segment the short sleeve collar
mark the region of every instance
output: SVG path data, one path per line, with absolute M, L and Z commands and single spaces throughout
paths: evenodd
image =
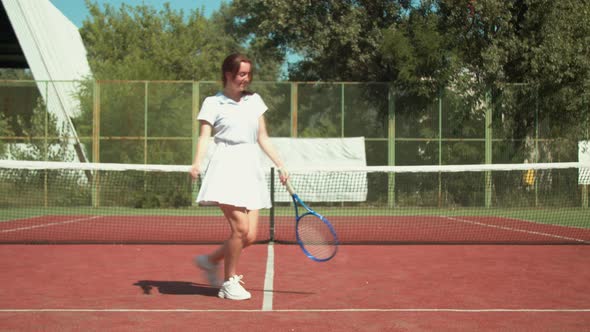
M 229 104 L 236 104 L 238 103 L 234 100 L 226 96 L 221 92 L 218 92 L 216 95 L 218 102 L 220 105 Z M 248 101 L 251 97 L 255 95 L 254 93 L 250 94 L 247 94 L 243 95 L 241 100 L 244 101 Z

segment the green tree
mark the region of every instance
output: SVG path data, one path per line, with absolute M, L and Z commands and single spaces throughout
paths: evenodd
M 6 105 L 0 114 L 0 136 L 15 136 L 15 131 L 20 129 L 15 127 L 18 122 L 14 114 L 7 114 L 8 108 Z M 20 69 L 8 68 L 0 68 L 0 80 L 31 80 L 33 79 L 30 71 Z M 2 84 L 1 89 L 2 89 L 1 94 L 11 94 L 11 88 L 10 84 Z M 0 155 L 4 155 L 6 148 L 6 140 L 0 140 Z
M 29 70 L 12 68 L 0 68 L 0 79 L 3 80 L 33 80 L 33 76 Z
M 461 65 L 456 49 L 452 44 L 448 34 L 440 28 L 440 15 L 429 6 L 413 9 L 398 22 L 384 31 L 384 37 L 380 49 L 385 67 L 397 88 L 421 96 L 435 96 L 451 82 Z
M 482 134 L 481 122 L 489 91 L 493 92 L 494 114 L 502 114 L 502 122 L 493 130 L 521 145 L 505 150 L 519 151 L 539 123 L 546 137 L 580 137 L 588 124 L 589 46 L 589 3 L 571 0 L 556 1 L 449 0 L 396 1 L 330 0 L 307 1 L 267 0 L 235 0 L 207 19 L 198 11 L 191 12 L 187 19 L 167 6 L 159 12 L 147 6 L 132 7 L 123 5 L 117 10 L 109 6 L 102 9 L 96 4 L 87 1 L 92 17 L 81 30 L 89 51 L 91 65 L 98 79 L 172 79 L 219 80 L 219 62 L 230 51 L 242 51 L 255 59 L 256 79 L 269 81 L 278 78 L 281 63 L 288 54 L 297 54 L 302 60 L 289 66 L 289 80 L 310 80 L 380 82 L 391 82 L 397 92 L 396 102 L 406 106 L 407 122 L 434 121 L 430 109 L 440 96 L 452 96 L 453 115 L 447 117 L 448 121 L 468 120 L 461 133 L 454 129 L 449 135 Z M 302 110 L 310 108 L 312 122 L 321 124 L 330 135 L 341 130 L 327 122 L 338 121 L 321 100 L 322 93 L 300 104 Z M 260 85 L 256 87 L 270 106 L 287 104 L 285 98 L 276 96 L 277 89 Z M 359 97 L 368 100 L 382 98 L 383 92 L 369 87 Z M 528 84 L 527 93 L 506 93 L 508 86 L 515 83 Z M 142 101 L 142 88 L 128 86 L 120 95 L 132 94 Z M 418 133 L 422 137 L 436 137 L 435 132 L 427 128 Z M 305 135 L 322 135 L 322 131 L 309 128 Z M 162 105 L 183 105 L 164 97 Z M 127 102 L 120 113 L 135 107 Z M 461 153 L 478 150 L 461 146 Z M 113 122 L 126 123 L 123 115 Z M 360 123 L 373 123 L 367 119 L 360 118 Z M 387 112 L 387 107 L 377 106 L 381 112 Z
M 96 3 L 86 0 L 90 13 L 90 18 L 84 22 L 80 31 L 88 52 L 89 60 L 95 79 L 135 80 L 217 80 L 220 61 L 231 51 L 240 50 L 239 42 L 224 32 L 214 20 L 208 20 L 199 10 L 191 11 L 187 17 L 180 11 L 173 10 L 167 2 L 160 12 L 145 4 L 133 7 L 123 3 L 118 9 L 106 4 L 103 9 Z
M 495 112 L 499 112 L 506 121 L 498 129 L 515 142 L 516 161 L 522 162 L 531 147 L 528 141 L 537 135 L 546 139 L 566 139 L 569 143 L 546 146 L 542 156 L 537 156 L 538 161 L 575 160 L 576 140 L 588 135 L 587 129 L 590 124 L 588 102 L 588 82 L 590 78 L 590 46 L 587 42 L 590 29 L 590 21 L 587 14 L 590 10 L 590 3 L 568 0 L 560 2 L 523 0 L 510 2 L 490 1 L 472 1 L 473 11 L 465 17 L 457 16 L 457 6 L 463 6 L 462 1 L 441 2 L 441 13 L 444 17 L 443 29 L 456 34 L 454 45 L 460 50 L 463 67 L 468 69 L 469 75 L 457 76 L 457 81 L 462 81 L 463 90 L 472 89 L 479 91 L 476 95 L 481 96 L 484 90 L 494 90 Z M 459 28 L 461 21 L 470 23 L 463 30 Z M 524 87 L 510 86 L 524 82 Z
M 231 3 L 234 8 L 234 20 L 235 28 L 239 36 L 251 36 L 251 42 L 271 50 L 277 50 L 278 54 L 296 53 L 302 57 L 301 61 L 289 67 L 289 79 L 294 80 L 364 81 L 381 81 L 390 79 L 382 70 L 379 48 L 382 41 L 382 29 L 386 28 L 398 20 L 400 7 L 395 2 L 384 0 L 371 1 L 337 0 L 297 1 L 279 0 L 236 0 Z
M 220 64 L 227 55 L 234 52 L 242 52 L 254 58 L 256 79 L 277 80 L 281 62 L 261 56 L 269 53 L 255 46 L 247 47 L 243 38 L 237 37 L 231 24 L 226 23 L 232 20 L 232 8 L 224 5 L 208 19 L 198 10 L 190 12 L 186 17 L 182 11 L 174 11 L 167 3 L 160 12 L 145 4 L 134 7 L 124 4 L 117 9 L 109 5 L 102 7 L 92 1 L 86 1 L 91 17 L 82 25 L 81 34 L 87 47 L 89 60 L 95 79 L 103 80 L 100 84 L 100 137 L 117 137 L 117 139 L 101 141 L 100 162 L 143 163 L 146 159 L 150 163 L 185 163 L 190 160 L 192 128 L 192 105 L 193 89 L 192 82 L 154 82 L 164 80 L 221 81 Z M 92 135 L 93 111 L 92 95 L 95 89 L 90 81 L 81 92 L 84 111 L 81 119 L 75 119 L 85 137 Z M 220 85 L 216 84 L 200 84 L 201 101 L 207 95 L 219 89 Z M 147 144 L 147 158 L 144 143 L 144 136 L 151 137 Z M 176 138 L 172 140 L 154 140 L 155 137 Z M 178 141 L 179 136 L 187 139 Z M 131 82 L 121 80 L 137 80 Z

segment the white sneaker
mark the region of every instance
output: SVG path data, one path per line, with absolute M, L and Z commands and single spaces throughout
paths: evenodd
M 194 258 L 194 264 L 204 272 L 210 285 L 214 287 L 220 287 L 222 283 L 218 276 L 218 264 L 214 264 L 209 261 L 207 255 L 201 255 Z
M 251 298 L 251 294 L 242 287 L 243 282 L 242 280 L 243 276 L 241 275 L 239 276 L 235 275 L 228 280 L 224 282 L 218 294 L 219 298 L 225 298 L 235 300 L 245 300 Z

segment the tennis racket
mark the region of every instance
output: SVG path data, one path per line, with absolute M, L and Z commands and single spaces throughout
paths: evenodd
M 339 243 L 337 235 L 331 223 L 323 216 L 316 212 L 303 202 L 301 198 L 296 193 L 288 179 L 285 184 L 286 188 L 293 200 L 295 212 L 296 224 L 296 239 L 299 246 L 307 257 L 317 262 L 324 262 L 330 260 L 336 255 Z M 280 169 L 279 172 L 284 173 Z

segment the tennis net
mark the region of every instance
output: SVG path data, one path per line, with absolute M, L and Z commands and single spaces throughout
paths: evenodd
M 342 243 L 359 244 L 380 243 L 520 243 L 543 244 L 590 244 L 590 165 L 578 163 L 472 165 L 294 169 L 289 171 L 291 182 L 301 198 L 314 209 L 332 222 Z M 200 183 L 193 181 L 188 173 L 190 166 L 74 163 L 21 161 L 0 161 L 0 243 L 221 243 L 229 234 L 227 223 L 217 207 L 197 207 L 194 202 Z M 295 225 L 292 202 L 272 169 L 266 171 L 274 208 L 262 211 L 256 240 L 295 243 Z

